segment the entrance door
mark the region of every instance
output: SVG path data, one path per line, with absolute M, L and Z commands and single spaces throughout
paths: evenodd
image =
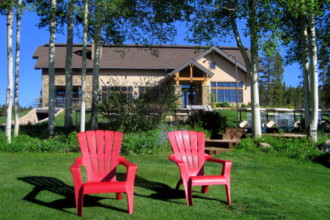
M 197 103 L 197 98 L 196 85 L 187 84 L 183 84 L 185 85 L 182 85 L 182 101 L 183 105 L 196 105 Z

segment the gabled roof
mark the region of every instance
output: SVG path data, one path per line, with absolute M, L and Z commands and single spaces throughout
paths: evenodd
M 239 67 L 242 71 L 247 72 L 247 70 L 245 66 L 238 61 L 239 58 L 237 53 L 233 54 L 228 54 L 219 49 L 218 47 L 212 46 L 210 49 L 206 50 L 195 58 L 196 61 L 200 59 L 205 56 L 214 51 L 218 53 L 220 55 L 225 59 L 234 64 L 234 66 L 236 61 L 237 63 L 237 67 Z M 238 51 L 240 55 L 241 58 L 242 56 L 242 54 L 241 56 L 240 51 Z M 238 60 L 235 60 L 236 59 Z
M 192 59 L 193 60 L 190 60 L 184 64 L 170 72 L 168 75 L 168 76 L 172 76 L 176 73 L 179 72 L 187 67 L 191 64 L 195 65 L 193 66 L 199 69 L 205 73 L 209 76 L 211 77 L 215 74 L 200 64 L 196 62 L 196 61 Z
M 212 48 L 193 46 L 170 46 L 166 45 L 162 46 L 153 46 L 151 50 L 144 46 L 134 45 L 124 45 L 120 47 L 112 45 L 102 45 L 102 55 L 100 63 L 100 69 L 146 69 L 150 70 L 154 69 L 160 70 L 171 71 L 177 69 L 192 61 L 190 60 L 196 61 L 212 51 L 215 51 L 222 56 L 234 64 L 235 60 L 229 56 L 236 57 L 238 66 L 244 71 L 244 63 L 240 52 L 237 47 L 210 47 Z M 33 55 L 33 59 L 37 59 L 35 66 L 36 69 L 48 69 L 48 58 L 49 44 L 42 45 L 44 46 L 39 46 Z M 65 68 L 66 44 L 56 44 L 55 53 L 55 68 Z M 80 69 L 82 65 L 82 44 L 73 44 L 72 69 Z M 87 68 L 93 68 L 93 61 L 91 58 L 90 52 L 92 48 L 90 44 L 87 49 L 89 52 L 89 59 L 87 59 Z

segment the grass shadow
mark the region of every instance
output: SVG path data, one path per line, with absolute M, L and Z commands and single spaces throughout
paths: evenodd
M 181 188 L 183 189 L 176 190 L 175 187 L 170 187 L 169 185 L 159 182 L 152 181 L 144 178 L 137 175 L 135 181 L 135 187 L 140 187 L 149 190 L 154 191 L 154 193 L 147 195 L 140 194 L 135 192 L 135 195 L 138 196 L 157 200 L 169 202 L 179 204 L 186 205 L 186 204 L 185 200 L 184 201 L 184 203 L 176 201 L 175 200 L 175 199 L 186 199 L 185 198 L 185 193 L 182 185 Z M 215 200 L 224 203 L 227 201 L 223 201 L 219 199 L 210 198 L 202 196 L 199 194 L 195 194 L 192 198 L 197 198 L 209 200 Z M 125 178 L 125 174 L 121 173 L 117 176 L 118 180 L 124 180 Z M 195 192 L 200 193 L 200 191 L 197 191 L 198 187 L 194 187 L 196 189 L 192 191 Z M 202 195 L 204 195 L 203 192 Z
M 17 179 L 33 186 L 32 191 L 28 192 L 23 198 L 23 200 L 46 207 L 54 209 L 70 214 L 76 214 L 76 212 L 70 212 L 65 209 L 71 208 L 75 208 L 74 187 L 68 185 L 62 181 L 58 179 L 53 177 L 39 176 L 27 176 L 17 178 Z M 155 192 L 148 195 L 140 193 L 135 192 L 135 196 L 136 196 L 168 202 L 185 205 L 187 204 L 185 203 L 174 201 L 176 199 L 184 199 L 185 195 L 184 190 L 177 190 L 163 183 L 159 182 L 152 181 L 144 178 L 137 175 L 135 181 L 135 187 L 138 187 Z M 92 195 L 84 195 L 84 207 L 102 207 L 107 208 L 126 213 L 128 211 L 125 209 L 120 209 L 116 207 L 111 206 L 100 203 L 100 201 L 105 199 L 109 199 L 108 197 L 104 197 Z M 49 200 L 45 201 L 40 198 L 39 194 L 47 190 L 50 194 L 53 193 L 62 197 L 49 202 Z M 223 202 L 223 201 L 217 199 L 204 197 L 195 194 L 194 198 L 200 198 L 210 200 L 217 200 Z M 117 174 L 118 181 L 121 181 L 125 179 L 125 175 L 126 174 L 122 173 Z M 112 199 L 115 200 L 115 197 Z
M 180 202 L 176 202 L 172 200 L 186 197 L 185 196 L 184 191 L 180 190 L 176 190 L 173 188 L 163 183 L 159 182 L 152 181 L 139 176 L 136 176 L 135 183 L 135 187 L 140 187 L 149 190 L 154 191 L 154 193 L 147 195 L 137 194 L 136 192 L 136 195 L 143 197 L 169 202 L 181 204 Z
M 66 184 L 62 181 L 58 179 L 53 177 L 37 176 L 29 176 L 25 177 L 16 178 L 19 180 L 29 184 L 34 187 L 31 192 L 27 193 L 27 195 L 22 199 L 30 202 L 50 208 L 62 211 L 66 213 L 72 214 L 76 214 L 76 212 L 69 212 L 64 209 L 71 208 L 75 208 L 74 188 Z M 127 210 L 120 209 L 118 208 L 100 203 L 100 200 L 109 199 L 108 197 L 93 196 L 89 195 L 84 195 L 84 207 L 102 207 L 111 209 L 127 213 Z M 44 191 L 47 191 L 51 193 L 54 193 L 63 197 L 63 198 L 48 202 L 38 199 L 38 194 Z

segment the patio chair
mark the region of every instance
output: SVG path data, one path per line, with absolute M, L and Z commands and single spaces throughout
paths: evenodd
M 87 131 L 78 133 L 78 139 L 82 154 L 82 156 L 76 159 L 74 163 L 70 168 L 72 174 L 74 185 L 76 207 L 78 216 L 82 216 L 83 202 L 83 198 L 85 194 L 106 193 L 116 193 L 116 197 L 118 200 L 122 198 L 122 192 L 127 194 L 128 213 L 133 214 L 133 202 L 134 184 L 137 167 L 137 165 L 129 162 L 123 157 L 119 156 L 120 149 L 123 135 L 122 133 L 113 131 L 104 131 L 98 130 L 96 131 Z M 116 176 L 116 169 L 118 165 L 122 165 L 126 167 L 126 179 L 123 181 L 117 181 Z M 80 171 L 81 166 L 84 166 L 87 174 L 87 181 L 83 183 L 81 169 Z
M 228 205 L 231 205 L 230 186 L 230 174 L 231 170 L 232 162 L 213 158 L 207 154 L 204 153 L 205 143 L 205 135 L 203 132 L 187 131 L 172 131 L 168 133 L 168 137 L 172 146 L 173 154 L 169 156 L 169 159 L 176 163 L 178 165 L 180 172 L 180 179 L 176 186 L 177 190 L 182 183 L 184 187 L 186 199 L 187 206 L 193 206 L 192 197 L 192 190 L 194 186 L 201 186 L 201 192 L 204 193 L 208 192 L 209 185 L 225 185 L 227 200 Z M 204 163 L 208 161 L 222 164 L 222 172 L 218 175 L 210 175 L 208 176 L 204 175 Z

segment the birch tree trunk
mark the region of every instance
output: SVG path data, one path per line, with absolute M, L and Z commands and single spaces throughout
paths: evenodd
M 318 90 L 318 80 L 317 59 L 317 53 L 316 38 L 315 23 L 315 19 L 314 12 L 312 12 L 308 17 L 308 23 L 310 30 L 310 46 L 309 48 L 310 64 L 311 62 L 309 74 L 310 72 L 310 79 L 311 85 L 310 83 L 311 93 L 311 110 L 310 131 L 310 135 L 311 139 L 313 142 L 317 142 L 317 138 L 318 116 L 319 99 Z
M 302 56 L 302 61 L 304 80 L 303 82 L 304 86 L 304 112 L 305 128 L 308 134 L 310 133 L 310 87 L 309 72 L 308 51 L 308 34 L 305 17 L 303 15 L 300 20 L 301 24 L 301 38 L 302 44 L 301 48 Z
M 73 20 L 74 12 L 74 4 L 73 0 L 69 1 L 68 11 L 67 34 L 67 41 L 66 54 L 65 75 L 66 82 L 65 91 L 65 128 L 70 128 L 73 126 L 72 117 L 72 90 L 73 92 L 72 83 L 72 52 L 73 42 L 73 38 L 74 18 Z
M 56 0 L 51 0 L 50 21 L 50 33 L 49 54 L 49 89 L 48 118 L 49 116 L 48 124 L 49 136 L 53 136 L 55 131 L 55 99 L 54 101 L 55 95 L 55 66 L 54 68 L 55 62 L 55 48 L 56 26 Z
M 82 61 L 82 66 L 81 85 L 81 106 L 80 125 L 80 132 L 84 132 L 85 130 L 85 126 L 86 106 L 86 61 L 87 43 L 88 23 L 88 4 L 89 4 L 88 0 L 85 0 L 84 3 L 84 18 L 83 37 L 83 42 Z
M 14 137 L 17 137 L 19 133 L 19 76 L 20 52 L 20 44 L 21 26 L 21 22 L 22 4 L 22 0 L 18 0 L 17 3 L 16 25 L 16 44 L 15 69 L 15 76 L 14 95 Z
M 259 39 L 258 38 L 257 27 L 256 4 L 255 0 L 250 0 L 249 2 L 250 12 L 249 25 L 250 31 L 251 53 L 251 88 L 252 98 L 251 102 L 252 110 L 252 116 L 253 134 L 254 138 L 259 138 L 262 136 L 261 127 L 260 109 L 259 96 L 259 87 L 258 64 L 258 43 Z
M 6 138 L 8 143 L 11 143 L 11 138 L 12 118 L 12 103 L 13 99 L 12 95 L 13 83 L 13 62 L 12 45 L 12 41 L 13 21 L 13 10 L 11 7 L 9 10 L 8 8 L 7 21 L 7 76 L 8 82 L 6 94 L 6 125 L 5 130 Z
M 92 87 L 92 99 L 91 118 L 91 129 L 94 130 L 98 128 L 98 112 L 99 90 L 99 75 L 100 55 L 101 34 L 101 22 L 100 20 L 102 15 L 101 14 L 101 7 L 100 2 L 97 6 L 96 19 L 96 24 L 94 38 L 94 42 L 95 46 L 93 51 L 91 52 L 95 55 L 92 56 L 93 60 L 93 66 Z
M 251 98 L 252 120 L 252 126 L 253 134 L 254 138 L 260 138 L 262 135 L 261 131 L 260 108 L 259 102 L 258 71 L 258 56 L 257 43 L 256 33 L 252 33 L 251 34 L 252 29 L 250 29 L 251 36 L 251 57 L 250 59 L 243 44 L 239 33 L 237 25 L 235 16 L 233 11 L 230 11 L 230 18 L 231 24 L 237 45 L 243 57 L 244 61 L 249 77 L 251 84 Z M 252 37 L 252 34 L 254 34 L 255 37 Z

